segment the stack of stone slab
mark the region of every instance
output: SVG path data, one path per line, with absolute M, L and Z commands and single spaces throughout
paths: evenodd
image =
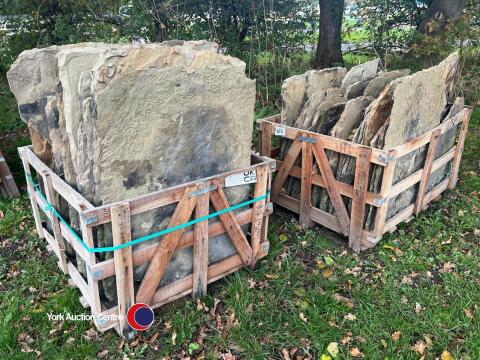
M 387 150 L 404 143 L 430 130 L 463 109 L 463 99 L 457 98 L 453 105 L 449 104 L 459 61 L 458 53 L 454 53 L 438 65 L 411 75 L 409 70 L 379 71 L 379 59 L 353 67 L 349 72 L 342 68 L 315 70 L 286 79 L 282 88 L 282 98 L 283 102 L 281 118 L 283 124 L 328 135 L 371 147 Z M 353 184 L 355 169 L 355 158 L 327 151 L 330 165 L 337 180 L 349 184 Z M 399 159 L 394 176 L 394 184 L 422 168 L 426 154 L 425 147 Z M 390 200 L 388 219 L 415 201 L 417 188 L 415 186 Z M 312 205 L 330 213 L 334 210 L 327 193 L 324 189 L 314 186 L 312 190 Z M 455 140 L 456 130 L 455 128 L 442 136 L 439 143 L 437 158 L 442 155 L 452 147 Z M 370 191 L 379 192 L 383 168 L 379 166 L 373 168 L 370 180 Z M 298 198 L 300 191 L 299 180 L 289 177 L 284 188 L 288 195 Z M 429 189 L 439 182 L 447 175 L 448 167 L 443 167 L 431 175 Z M 375 208 L 369 208 L 367 212 L 366 227 L 371 230 L 375 212 Z M 290 142 L 286 141 L 282 144 L 281 158 L 286 155 Z M 344 198 L 346 205 L 350 206 L 349 199 Z
M 217 44 L 204 41 L 171 41 L 158 44 L 135 45 L 118 45 L 98 43 L 88 43 L 29 50 L 22 53 L 7 74 L 11 89 L 16 96 L 21 117 L 29 126 L 35 153 L 58 174 L 96 206 L 123 200 L 190 181 L 249 166 L 255 96 L 255 81 L 245 77 L 245 63 L 235 58 L 219 54 Z M 132 239 L 166 228 L 173 206 L 132 216 Z M 175 252 L 161 285 L 186 276 L 192 271 L 192 248 Z M 212 263 L 234 254 L 235 250 L 227 236 L 220 236 L 210 240 L 208 260 Z M 110 226 L 96 228 L 97 246 L 109 246 L 112 242 Z M 231 188 L 227 195 L 232 205 L 246 199 L 248 188 Z M 104 287 L 107 298 L 114 300 L 116 286 L 106 281 Z M 78 224 L 75 211 L 65 211 L 74 226 Z M 136 279 L 140 281 L 147 266 L 135 268 Z

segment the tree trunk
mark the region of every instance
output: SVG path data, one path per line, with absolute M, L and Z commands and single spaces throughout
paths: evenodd
M 425 17 L 419 25 L 418 30 L 422 33 L 430 35 L 434 35 L 443 31 L 449 21 L 454 21 L 460 18 L 465 7 L 465 0 L 434 0 L 428 8 Z
M 344 0 L 319 0 L 320 10 L 320 19 L 319 36 L 315 58 L 313 62 L 313 66 L 318 69 L 330 67 L 343 63 L 341 48 L 341 32 L 344 7 Z

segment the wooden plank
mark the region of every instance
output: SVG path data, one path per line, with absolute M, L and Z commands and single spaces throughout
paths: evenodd
M 194 225 L 193 235 L 194 233 L 193 248 L 193 296 L 196 298 L 205 296 L 207 292 L 208 251 L 209 231 L 209 220 L 204 220 Z M 195 218 L 197 219 L 208 215 L 210 202 L 209 197 L 209 193 L 208 191 L 198 196 L 195 211 Z M 204 190 L 210 188 L 210 182 L 205 183 L 198 183 L 198 190 Z
M 432 133 L 440 129 L 442 135 L 444 133 L 458 124 L 462 121 L 462 118 L 469 109 L 464 109 L 456 115 L 429 131 L 403 144 L 399 145 L 394 148 L 397 152 L 399 158 L 426 145 L 430 141 Z
M 321 143 L 317 142 L 313 148 L 313 152 L 326 187 L 327 192 L 335 210 L 335 214 L 340 227 L 342 230 L 343 235 L 348 236 L 349 232 L 350 220 L 349 215 L 339 191 L 336 185 L 337 182 L 330 166 L 328 158 Z
M 366 236 L 364 229 L 364 222 L 366 202 L 366 193 L 368 188 L 370 163 L 372 153 L 370 148 L 366 147 L 361 150 L 359 155 L 356 160 L 354 185 L 355 193 L 352 199 L 351 217 L 350 224 L 349 245 L 353 250 L 357 252 L 361 251 L 362 243 Z
M 398 182 L 394 185 L 386 192 L 385 197 L 388 198 L 395 196 L 414 185 L 420 181 L 422 176 L 422 168 L 411 175 L 404 179 Z M 437 170 L 441 167 L 446 164 L 454 158 L 456 151 L 456 146 L 449 150 L 449 151 L 439 158 L 432 163 L 431 173 Z
M 374 229 L 373 228 L 374 238 L 375 238 L 374 243 L 379 242 L 384 232 L 384 228 L 388 211 L 389 199 L 385 196 L 390 190 L 392 186 L 394 174 L 396 166 L 397 160 L 392 160 L 388 165 L 384 167 L 383 172 L 382 181 L 380 189 L 380 196 L 383 197 L 383 200 L 380 207 L 378 207 L 375 218 Z M 373 245 L 367 239 L 367 243 L 364 242 L 362 246 L 362 250 L 365 250 Z M 396 150 L 391 150 L 391 157 L 395 159 L 397 158 L 396 154 Z
M 19 197 L 20 193 L 9 168 L 7 164 L 4 156 L 0 150 L 0 176 L 1 182 L 3 186 L 8 197 Z
M 130 212 L 132 216 L 137 214 L 171 204 L 180 201 L 186 188 L 190 186 L 195 186 L 195 183 L 216 180 L 223 185 L 226 177 L 231 175 L 255 170 L 262 163 L 257 163 L 248 167 L 193 181 L 148 194 L 121 201 L 84 211 L 82 216 L 91 220 L 90 225 L 95 226 L 110 222 L 110 208 L 127 201 L 130 205 Z M 260 158 L 263 163 L 267 163 L 274 166 L 275 160 L 262 157 Z M 253 158 L 259 160 L 258 156 L 251 154 Z
M 150 304 L 156 289 L 165 273 L 166 269 L 185 229 L 181 229 L 165 235 L 156 248 L 152 259 L 136 295 L 136 302 Z M 182 198 L 178 204 L 168 224 L 168 229 L 187 222 L 190 218 L 197 202 L 197 197 L 189 195 L 190 193 L 197 190 L 197 186 L 187 187 Z
M 43 229 L 42 223 L 38 206 L 35 194 L 36 194 L 34 186 L 32 184 L 32 180 L 31 176 L 32 176 L 29 163 L 28 158 L 25 152 L 24 148 L 19 148 L 19 153 L 26 176 L 28 193 L 31 205 L 37 232 L 40 238 L 44 238 Z
M 452 165 L 452 170 L 449 181 L 448 188 L 451 189 L 455 188 L 458 179 L 458 175 L 461 158 L 464 148 L 464 144 L 467 132 L 471 114 L 472 109 L 465 109 L 462 118 L 463 120 L 459 135 L 457 144 L 457 148 L 454 159 Z
M 245 266 L 249 266 L 252 261 L 252 250 L 233 212 L 229 210 L 229 212 L 219 215 L 219 218 L 243 262 Z M 211 202 L 216 211 L 220 211 L 229 207 L 230 206 L 219 182 L 213 181 L 213 185 L 217 185 L 217 189 L 210 194 Z
M 335 181 L 335 186 L 341 195 L 348 196 L 346 197 L 353 198 L 354 190 L 353 186 L 339 181 Z M 380 195 L 372 192 L 367 192 L 367 199 L 366 197 L 367 204 L 377 207 L 379 206 L 383 199 Z M 317 173 L 313 173 L 312 180 L 312 184 L 318 186 L 325 188 L 327 187 L 321 175 Z M 299 179 L 301 178 L 301 167 L 294 166 L 288 175 Z M 278 160 L 278 167 L 281 167 L 281 162 Z
M 133 263 L 135 267 L 151 261 L 157 244 L 146 244 L 146 245 L 133 251 Z M 96 264 L 91 267 L 92 274 L 96 280 L 100 280 L 115 274 L 113 259 L 108 259 Z M 177 247 L 177 250 L 193 246 L 193 231 L 189 230 L 184 233 Z M 226 231 L 223 225 L 220 221 L 217 221 L 209 225 L 209 238 L 225 233 Z M 250 223 L 252 220 L 252 214 L 253 210 L 250 209 L 237 214 L 236 215 L 237 220 L 240 225 L 244 225 Z
M 429 144 L 428 151 L 426 157 L 424 166 L 422 172 L 422 177 L 420 182 L 416 200 L 413 212 L 416 216 L 424 207 L 424 197 L 425 193 L 430 177 L 432 169 L 432 164 L 434 159 L 437 152 L 437 146 L 439 139 L 441 131 L 440 129 L 436 129 L 431 135 L 431 139 Z
M 395 230 L 397 225 L 402 222 L 409 218 L 413 214 L 414 204 L 411 204 L 406 208 L 401 211 L 387 221 L 384 228 L 384 233 L 391 232 Z M 427 204 L 437 197 L 448 188 L 449 179 L 447 178 L 425 195 L 424 199 L 424 203 Z
M 251 268 L 254 268 L 260 252 L 260 245 L 262 238 L 262 228 L 264 221 L 264 216 L 266 208 L 266 199 L 264 199 L 253 203 L 253 210 L 251 230 L 251 239 L 252 257 Z M 267 191 L 269 169 L 268 165 L 262 165 L 257 168 L 256 175 L 257 181 L 255 185 L 253 197 L 256 198 L 265 195 Z
M 127 310 L 135 303 L 134 298 L 133 272 L 132 249 L 130 246 L 125 248 L 114 251 L 115 275 L 117 294 L 118 323 L 119 321 L 118 333 L 127 338 L 130 329 L 127 320 Z M 131 241 L 131 230 L 129 206 L 127 202 L 123 205 L 112 207 L 111 212 L 113 245 L 117 246 Z
M 284 184 L 289 174 L 291 169 L 295 163 L 302 149 L 302 143 L 296 139 L 291 145 L 284 160 L 282 164 L 277 172 L 272 188 L 272 198 L 275 202 L 277 196 L 280 194 Z
M 300 206 L 299 221 L 300 225 L 304 228 L 308 228 L 312 225 L 311 216 L 311 210 L 312 206 L 311 202 L 312 190 L 313 157 L 312 154 L 312 145 L 304 140 L 302 143 L 302 162 L 300 202 Z
M 68 273 L 67 260 L 65 252 L 65 246 L 63 237 L 61 231 L 59 220 L 52 212 L 50 217 L 52 225 L 53 234 L 59 253 L 59 266 L 65 275 Z M 53 187 L 50 174 L 46 173 L 43 173 L 42 176 L 44 183 L 47 201 L 51 204 L 54 209 L 58 209 L 58 202 Z
M 271 157 L 272 145 L 272 124 L 268 122 L 262 122 L 261 125 L 260 147 L 260 154 L 263 156 Z
M 280 125 L 270 122 L 276 126 L 284 129 L 285 133 L 283 137 L 292 140 L 296 140 L 301 135 L 302 135 L 314 138 L 317 142 L 321 142 L 325 149 L 351 156 L 357 156 L 362 148 L 368 147 L 360 144 L 353 143 L 349 141 L 336 138 L 327 135 L 319 134 L 314 132 L 298 129 L 284 125 Z M 372 151 L 371 162 L 380 165 L 386 165 L 386 161 L 388 153 L 387 151 L 369 147 Z
M 84 210 L 90 209 L 91 211 L 95 207 L 83 197 L 56 174 L 49 168 L 31 151 L 29 147 L 23 147 L 18 150 L 23 152 L 27 159 L 29 164 L 40 174 L 47 173 L 51 175 L 52 183 L 53 187 L 58 193 L 61 196 L 75 209 L 80 212 Z
M 88 298 L 90 306 L 92 313 L 95 317 L 94 321 L 97 326 L 99 324 L 99 320 L 97 316 L 101 311 L 101 305 L 99 289 L 98 281 L 94 279 L 90 270 L 89 271 L 90 267 L 96 263 L 96 258 L 94 253 L 88 253 L 88 257 L 85 262 L 87 271 L 86 270 L 86 274 L 88 290 L 90 297 Z M 80 218 L 80 227 L 83 241 L 88 247 L 93 248 L 94 244 L 92 228 L 86 225 L 84 220 Z

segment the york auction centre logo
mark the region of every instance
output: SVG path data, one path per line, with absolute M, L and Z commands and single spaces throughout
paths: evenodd
M 131 328 L 138 331 L 142 331 L 146 330 L 153 324 L 154 320 L 154 314 L 152 309 L 149 305 L 142 303 L 136 303 L 129 308 L 127 314 L 127 321 Z

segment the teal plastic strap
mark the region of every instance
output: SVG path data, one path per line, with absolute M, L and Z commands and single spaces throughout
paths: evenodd
M 25 173 L 27 179 L 34 188 L 34 191 L 39 194 L 39 195 L 46 204 L 44 210 L 50 212 L 62 222 L 72 234 L 77 241 L 90 253 L 98 253 L 114 251 L 142 243 L 144 242 L 161 236 L 175 231 L 180 230 L 198 223 L 218 216 L 226 213 L 249 205 L 267 198 L 270 193 L 268 190 L 266 194 L 238 204 L 207 215 L 170 228 L 167 228 L 162 230 L 119 245 L 107 247 L 90 247 L 86 244 L 83 241 L 71 227 L 69 223 L 61 216 L 47 199 L 45 195 L 42 192 L 39 185 L 35 183 L 31 175 Z

